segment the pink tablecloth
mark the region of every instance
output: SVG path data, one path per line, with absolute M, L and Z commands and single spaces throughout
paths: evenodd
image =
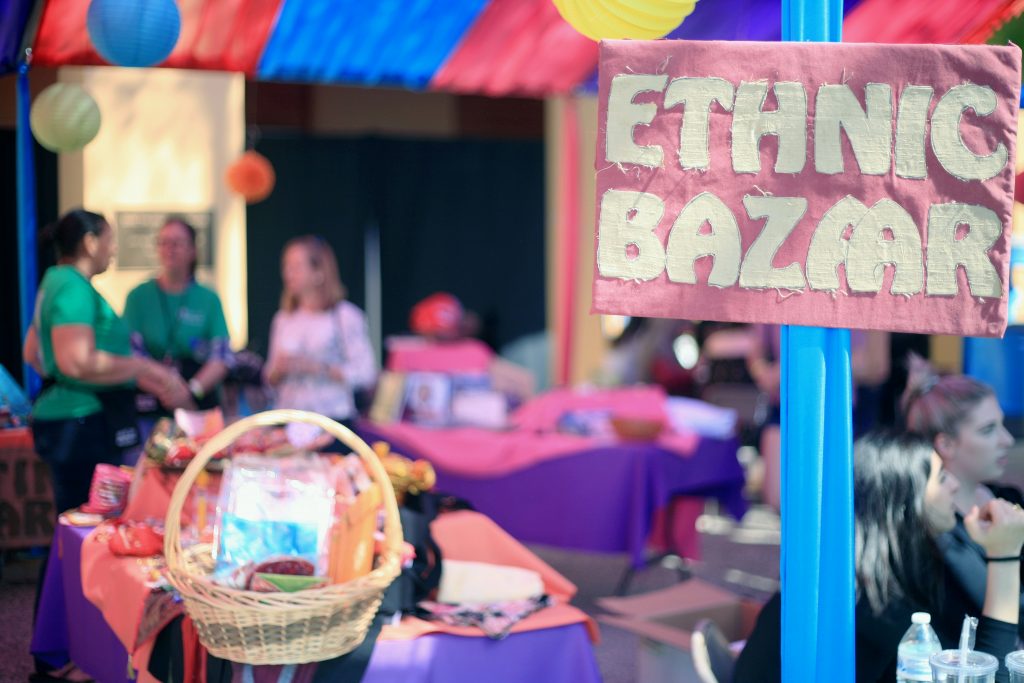
M 464 477 L 498 477 L 541 464 L 546 461 L 596 449 L 631 445 L 612 436 L 592 437 L 556 432 L 559 417 L 570 411 L 609 411 L 615 415 L 665 421 L 665 393 L 655 386 L 630 388 L 584 392 L 569 390 L 555 390 L 532 399 L 521 407 L 511 418 L 514 429 L 503 431 L 469 428 L 435 429 L 403 422 L 367 425 L 369 433 L 385 435 L 417 457 L 423 457 L 448 473 Z M 676 432 L 666 429 L 653 443 L 684 458 L 696 451 L 701 439 L 697 434 Z
M 389 440 L 407 450 L 409 456 L 426 458 L 436 466 L 450 473 L 465 477 L 494 478 L 539 465 L 545 462 L 597 448 L 618 447 L 629 447 L 630 443 L 611 438 L 594 438 L 554 432 L 534 432 L 519 430 L 503 432 L 474 428 L 430 429 L 407 423 L 396 423 L 387 425 L 367 424 L 368 433 L 385 436 Z M 658 438 L 656 444 L 682 457 L 692 454 L 701 440 L 697 435 L 668 433 Z
M 494 352 L 484 343 L 474 339 L 447 341 L 433 341 L 418 337 L 396 337 L 388 340 L 388 354 L 387 369 L 396 372 L 431 372 L 457 374 L 480 374 L 487 373 L 494 358 Z

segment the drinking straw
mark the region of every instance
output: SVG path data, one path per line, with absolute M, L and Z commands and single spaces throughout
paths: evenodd
M 964 683 L 966 676 L 964 669 L 966 665 L 969 651 L 973 648 L 977 623 L 977 619 L 965 615 L 962 626 L 959 645 L 958 683 Z

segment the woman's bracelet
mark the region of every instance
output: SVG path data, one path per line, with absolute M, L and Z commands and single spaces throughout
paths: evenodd
M 206 393 L 201 384 L 197 378 L 193 378 L 189 380 L 188 385 L 189 391 L 196 400 L 202 399 Z
M 987 556 L 984 558 L 986 563 L 999 562 L 1012 562 L 1021 560 L 1021 554 L 1013 555 L 994 557 L 989 557 Z

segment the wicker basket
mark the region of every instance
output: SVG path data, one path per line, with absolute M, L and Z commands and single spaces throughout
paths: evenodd
M 173 492 L 167 514 L 164 546 L 170 583 L 181 593 L 186 611 L 196 625 L 200 641 L 212 655 L 231 661 L 256 665 L 273 664 L 297 664 L 328 660 L 354 650 L 364 639 L 386 589 L 400 573 L 400 555 L 403 536 L 395 496 L 384 469 L 372 449 L 349 429 L 321 415 L 297 410 L 273 410 L 242 419 L 209 440 L 184 471 Z M 293 593 L 265 593 L 232 589 L 218 585 L 207 577 L 213 566 L 211 545 L 200 545 L 183 552 L 180 536 L 180 516 L 188 493 L 198 475 L 215 454 L 226 448 L 250 429 L 296 422 L 309 423 L 329 432 L 360 456 L 382 493 L 385 513 L 383 553 L 372 572 L 347 582 Z

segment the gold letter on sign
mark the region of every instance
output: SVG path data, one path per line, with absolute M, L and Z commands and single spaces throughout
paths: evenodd
M 929 106 L 933 95 L 933 88 L 929 86 L 906 85 L 901 93 L 898 112 L 895 156 L 896 160 L 895 167 L 897 175 L 906 178 L 927 179 L 925 148 L 926 150 L 926 126 Z
M 743 261 L 739 281 L 742 288 L 766 288 L 803 289 L 805 285 L 804 276 L 798 263 L 791 263 L 782 268 L 775 268 L 773 264 L 775 256 L 783 243 L 792 232 L 807 209 L 808 201 L 801 197 L 746 196 L 742 199 L 750 219 L 766 218 L 765 226 L 749 248 Z
M 817 290 L 834 291 L 840 288 L 837 266 L 846 263 L 849 246 L 849 241 L 843 237 L 847 229 L 857 225 L 869 209 L 864 204 L 848 194 L 825 213 L 815 230 L 810 243 L 806 264 L 807 279 L 811 288 Z
M 988 256 L 987 252 L 1001 235 L 1002 227 L 996 213 L 983 206 L 953 203 L 930 206 L 928 220 L 927 269 L 927 295 L 956 295 L 958 291 L 957 276 L 957 266 L 964 266 L 972 295 L 980 297 L 1001 297 L 1002 287 L 998 273 Z M 969 232 L 961 239 L 957 239 L 957 232 L 960 225 L 969 225 Z
M 653 103 L 637 104 L 633 102 L 634 97 L 642 92 L 663 91 L 669 78 L 665 75 L 619 74 L 612 79 L 607 108 L 606 135 L 606 157 L 609 162 L 634 164 L 652 167 L 661 167 L 663 162 L 663 149 L 656 145 L 637 145 L 633 138 L 633 129 L 638 125 L 649 125 L 653 120 L 657 112 L 657 105 Z
M 816 171 L 825 174 L 837 174 L 844 172 L 843 149 L 840 130 L 845 130 L 862 174 L 883 175 L 888 173 L 891 165 L 892 129 L 892 107 L 891 88 L 888 84 L 870 83 L 865 86 L 866 112 L 862 107 L 848 85 L 822 85 L 818 91 L 816 101 L 814 142 Z
M 944 168 L 952 175 L 962 180 L 987 180 L 999 174 L 1007 163 L 1008 153 L 1004 144 L 1000 142 L 990 154 L 977 155 L 964 143 L 960 130 L 962 113 L 970 108 L 980 117 L 988 116 L 996 110 L 997 98 L 992 88 L 971 84 L 954 86 L 939 100 L 932 115 L 931 124 L 931 140 L 933 151 Z
M 720 78 L 695 78 L 686 77 L 674 79 L 669 85 L 665 95 L 664 106 L 666 110 L 683 103 L 684 111 L 680 131 L 679 164 L 684 169 L 707 169 L 709 165 L 709 129 L 710 107 L 716 100 L 725 111 L 733 110 L 734 88 L 732 84 Z
M 734 171 L 738 173 L 760 173 L 760 138 L 765 135 L 776 135 L 778 139 L 778 155 L 774 170 L 778 173 L 798 173 L 802 171 L 806 160 L 807 101 L 804 86 L 798 82 L 778 82 L 773 86 L 778 105 L 777 110 L 764 112 L 763 108 L 767 95 L 768 81 L 741 82 L 736 94 L 732 127 L 732 159 Z
M 846 266 L 847 279 L 852 292 L 879 292 L 882 288 L 886 264 L 895 265 L 895 273 L 891 288 L 893 294 L 914 295 L 923 289 L 924 279 L 920 233 L 912 218 L 903 207 L 888 198 L 877 202 L 857 223 L 849 243 L 849 250 Z M 892 239 L 886 239 L 886 229 L 892 232 Z
M 741 239 L 738 225 L 732 211 L 714 194 L 705 192 L 696 196 L 685 206 L 676 219 L 669 235 L 666 253 L 666 266 L 669 279 L 674 282 L 697 284 L 694 262 L 699 258 L 710 255 L 714 257 L 714 264 L 707 283 L 712 286 L 725 287 L 734 285 L 738 276 L 741 252 Z M 707 222 L 711 229 L 708 234 L 701 234 L 701 228 Z
M 664 213 L 664 202 L 654 194 L 630 191 L 608 190 L 602 197 L 599 219 L 597 262 L 601 276 L 651 281 L 663 272 L 665 265 L 665 250 L 654 232 Z M 632 259 L 626 250 L 631 245 L 638 251 Z

